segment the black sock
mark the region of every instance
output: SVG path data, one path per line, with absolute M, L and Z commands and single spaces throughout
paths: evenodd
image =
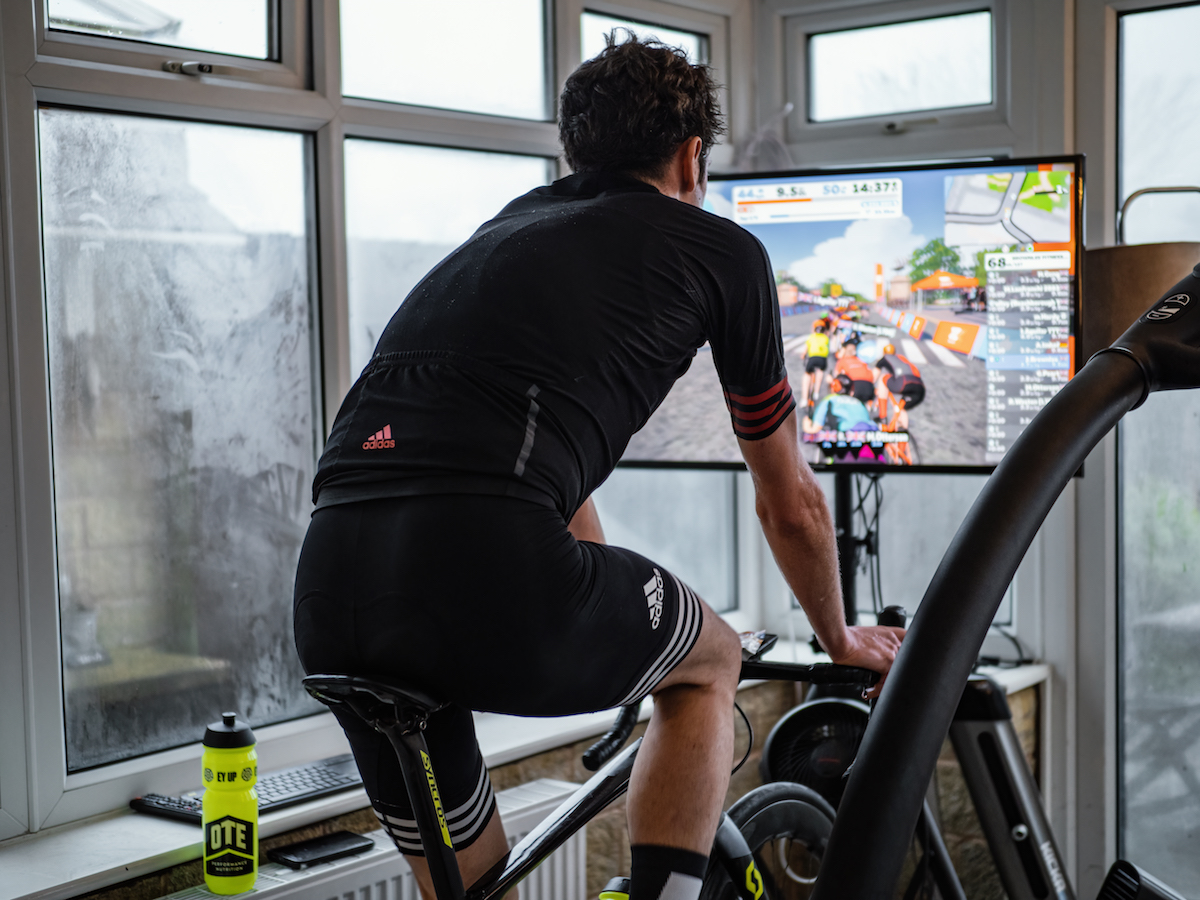
M 644 844 L 631 846 L 631 879 L 630 900 L 697 900 L 709 857 L 692 851 L 672 847 Z

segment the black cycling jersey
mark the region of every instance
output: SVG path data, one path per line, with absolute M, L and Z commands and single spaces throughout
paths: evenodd
M 769 436 L 794 406 L 784 364 L 776 294 L 767 256 L 757 239 L 730 221 L 664 195 L 651 185 L 618 174 L 573 175 L 516 199 L 424 278 L 404 301 L 381 336 L 372 359 L 344 401 L 317 472 L 313 494 L 318 507 L 375 498 L 441 493 L 509 495 L 552 506 L 568 519 L 616 465 L 632 434 L 642 427 L 706 340 L 710 342 L 737 435 L 748 440 Z

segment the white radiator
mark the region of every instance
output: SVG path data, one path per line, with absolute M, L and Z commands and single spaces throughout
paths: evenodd
M 383 830 L 368 834 L 375 842 L 375 847 L 361 854 L 300 870 L 294 870 L 276 863 L 261 865 L 254 891 L 255 897 L 264 900 L 420 900 L 419 892 L 406 862 Z M 576 834 L 519 885 L 521 900 L 586 900 L 586 828 Z M 579 787 L 572 783 L 549 779 L 540 779 L 496 794 L 496 798 L 510 848 Z M 218 897 L 203 885 L 171 894 L 161 900 L 198 900 Z

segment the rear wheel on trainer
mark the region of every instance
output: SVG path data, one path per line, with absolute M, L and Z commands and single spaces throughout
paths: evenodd
M 834 810 L 818 793 L 801 785 L 781 782 L 764 785 L 746 794 L 730 808 L 729 815 L 747 841 L 763 879 L 766 897 L 776 900 L 807 900 L 814 889 L 820 861 L 832 829 Z M 711 859 L 699 900 L 735 900 L 739 895 L 719 861 Z

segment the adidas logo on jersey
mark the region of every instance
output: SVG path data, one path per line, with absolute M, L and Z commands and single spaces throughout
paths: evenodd
M 366 440 L 362 445 L 363 450 L 388 449 L 395 447 L 395 442 L 392 438 L 391 429 L 389 424 Z
M 656 630 L 659 626 L 663 609 L 664 591 L 664 580 L 658 569 L 654 567 L 653 571 L 654 575 L 644 586 L 652 629 Z

